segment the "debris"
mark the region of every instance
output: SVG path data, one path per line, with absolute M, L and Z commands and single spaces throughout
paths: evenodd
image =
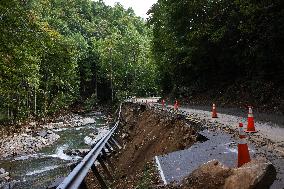
M 257 160 L 252 160 L 252 161 L 239 168 L 235 169 L 233 169 L 232 175 L 226 179 L 224 187 L 226 189 L 245 188 L 243 189 L 256 188 L 269 188 L 276 178 L 276 170 L 272 163 L 265 159 L 255 159 Z

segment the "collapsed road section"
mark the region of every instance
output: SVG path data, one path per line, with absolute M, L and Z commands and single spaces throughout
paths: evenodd
M 214 124 L 205 122 L 197 117 L 190 117 L 184 112 L 175 112 L 170 109 L 164 110 L 156 106 L 145 103 L 125 103 L 122 109 L 122 118 L 119 130 L 120 139 L 123 147 L 119 152 L 112 156 L 112 161 L 116 164 L 115 171 L 114 182 L 110 182 L 111 188 L 221 188 L 234 188 L 238 187 L 245 188 L 281 188 L 283 182 L 281 170 L 283 170 L 283 159 L 276 154 L 270 153 L 264 148 L 260 149 L 256 149 L 252 142 L 248 142 L 249 150 L 252 161 L 237 169 L 238 153 L 237 147 L 238 143 L 238 130 L 231 130 L 214 127 Z

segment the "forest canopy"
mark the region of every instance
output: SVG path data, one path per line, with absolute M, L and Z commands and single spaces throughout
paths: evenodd
M 161 85 L 164 93 L 178 93 L 185 96 L 190 95 L 196 92 L 206 91 L 210 88 L 226 88 L 234 83 L 239 83 L 251 81 L 255 83 L 259 81 L 270 82 L 282 89 L 282 97 L 284 92 L 283 88 L 284 76 L 284 0 L 268 0 L 264 1 L 252 0 L 159 0 L 149 12 L 150 16 L 149 23 L 153 28 L 153 42 L 152 49 L 155 61 L 161 74 Z M 250 87 L 246 84 L 246 88 Z M 262 88 L 262 84 L 258 87 Z
M 13 120 L 18 120 L 30 117 L 42 117 L 75 104 L 83 104 L 87 107 L 92 106 L 98 102 L 114 102 L 132 96 L 146 96 L 160 94 L 166 95 L 171 94 L 176 97 L 186 97 L 196 94 L 200 94 L 211 89 L 228 89 L 237 82 L 236 91 L 241 91 L 239 98 L 256 92 L 254 99 L 260 99 L 262 103 L 270 103 L 273 97 L 276 107 L 284 97 L 284 52 L 284 0 L 270 0 L 264 1 L 246 0 L 159 0 L 149 11 L 149 17 L 147 21 L 137 16 L 131 8 L 125 10 L 122 5 L 117 4 L 113 7 L 105 5 L 102 0 L 0 0 L 0 7 L 0 119 Z M 277 95 L 271 94 L 270 89 L 277 89 Z M 268 92 L 263 95 L 263 90 L 268 86 Z M 226 96 L 232 97 L 231 93 Z
M 0 0 L 0 42 L 0 116 L 10 119 L 19 119 L 34 116 L 43 116 L 69 106 L 76 102 L 89 101 L 93 103 L 97 101 L 107 101 L 121 99 L 131 95 L 144 95 L 155 94 L 158 89 L 156 83 L 157 76 L 156 67 L 152 60 L 150 50 L 150 42 L 152 38 L 151 30 L 147 27 L 143 19 L 135 15 L 132 9 L 124 9 L 119 3 L 113 7 L 105 5 L 103 1 L 79 0 Z

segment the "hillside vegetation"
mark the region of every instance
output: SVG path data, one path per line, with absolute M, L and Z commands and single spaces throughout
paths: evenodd
M 126 10 L 119 3 L 113 7 L 105 5 L 103 1 L 79 0 L 0 0 L 0 120 L 12 121 L 22 120 L 31 117 L 42 117 L 73 105 L 83 105 L 89 110 L 98 102 L 114 102 L 130 96 L 171 95 L 176 98 L 182 98 L 190 101 L 196 99 L 200 101 L 213 101 L 228 102 L 232 100 L 233 104 L 249 104 L 279 108 L 284 107 L 284 55 L 283 51 L 284 37 L 284 3 L 280 0 L 257 1 L 253 0 L 220 0 L 216 1 L 198 0 L 159 0 L 149 11 L 149 19 L 145 20 L 136 16 L 131 8 Z
M 156 81 L 156 66 L 152 61 L 150 52 L 151 30 L 147 28 L 143 19 L 135 15 L 132 9 L 125 10 L 120 3 L 113 7 L 107 6 L 102 1 L 80 0 L 1 0 L 0 5 L 0 94 L 0 118 L 8 120 L 17 120 L 32 117 L 44 116 L 60 109 L 68 107 L 76 102 L 85 102 L 87 106 L 91 106 L 98 102 L 112 101 L 123 98 L 129 95 L 144 95 L 157 91 Z
M 187 97 L 198 95 L 208 91 L 212 100 L 226 96 L 237 101 L 244 100 L 248 103 L 256 103 L 260 105 L 273 103 L 274 106 L 280 106 L 282 98 L 283 111 L 284 113 L 284 84 L 284 51 L 284 2 L 281 0 L 269 0 L 265 1 L 247 0 L 215 0 L 211 1 L 205 0 L 159 0 L 149 12 L 151 15 L 149 23 L 153 28 L 153 42 L 152 49 L 155 61 L 161 74 L 161 85 L 164 92 Z

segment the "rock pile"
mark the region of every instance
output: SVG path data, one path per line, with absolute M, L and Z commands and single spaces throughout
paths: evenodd
M 78 156 L 83 157 L 87 154 L 89 154 L 87 153 L 91 150 L 89 149 L 67 149 L 69 150 L 64 150 L 64 153 L 70 156 Z
M 7 183 L 8 183 L 10 179 L 9 174 L 9 172 L 7 172 L 2 168 L 0 168 L 0 188 L 4 188 Z
M 59 131 L 65 128 L 72 127 L 80 127 L 84 125 L 96 123 L 94 119 L 90 117 L 84 117 L 79 115 L 73 114 L 69 114 L 67 115 L 59 117 L 52 122 L 41 125 L 36 122 L 32 122 L 26 127 L 22 128 L 20 133 L 15 133 L 12 135 L 3 134 L 0 140 L 0 158 L 3 158 L 11 156 L 32 154 L 44 147 L 50 145 L 61 137 L 53 131 Z
M 106 135 L 109 130 L 109 128 L 107 127 L 100 127 L 102 128 L 95 129 L 94 132 L 89 134 L 89 136 L 86 136 L 84 139 L 85 144 L 92 146 L 93 145 L 97 143 L 102 137 Z
M 3 179 L 7 179 L 9 175 L 9 172 L 7 172 L 2 168 L 0 168 L 0 183 Z
M 69 114 L 67 115 L 58 117 L 54 122 L 43 125 L 42 127 L 48 129 L 57 129 L 69 127 L 80 127 L 84 125 L 91 124 L 95 123 L 95 120 L 93 118 L 89 117 L 84 117 L 79 115 L 73 114 Z
M 49 145 L 53 143 L 58 139 L 60 138 L 60 136 L 50 130 L 42 130 L 36 133 L 30 132 L 19 134 L 15 134 L 12 136 L 8 136 L 0 141 L 0 154 L 2 154 L 2 157 L 21 155 L 34 153 L 44 147 Z

